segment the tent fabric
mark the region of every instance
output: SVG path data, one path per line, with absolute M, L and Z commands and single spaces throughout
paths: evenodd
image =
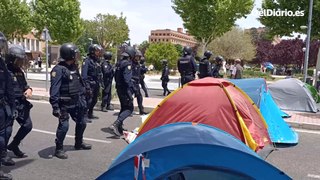
M 167 124 L 179 122 L 192 122 L 205 124 L 213 126 L 225 131 L 236 137 L 257 152 L 266 145 L 271 143 L 267 130 L 265 121 L 255 105 L 247 95 L 228 81 L 209 77 L 193 81 L 172 93 L 157 106 L 142 125 L 139 130 L 138 136 L 156 127 Z
M 184 176 L 187 179 L 211 179 L 213 174 L 219 177 L 233 177 L 245 179 L 258 179 L 263 176 L 266 179 L 290 179 L 287 175 L 282 172 L 262 159 L 253 151 L 240 141 L 229 134 L 221 130 L 208 125 L 189 123 L 174 123 L 155 128 L 143 134 L 125 148 L 113 162 L 107 171 L 97 178 L 99 180 L 114 180 L 131 179 L 138 177 L 137 179 L 167 179 L 167 177 L 172 177 L 179 174 Z M 139 161 L 143 166 L 134 166 L 137 155 L 143 156 L 143 160 Z
M 310 85 L 306 83 L 304 84 L 311 94 L 316 103 L 319 103 L 320 101 L 320 96 L 318 92 L 315 87 Z
M 282 112 L 273 100 L 267 88 L 267 84 L 263 78 L 256 78 L 252 79 L 229 80 L 233 83 L 239 87 L 245 92 L 246 92 L 251 99 L 257 104 L 259 108 L 261 113 L 266 121 L 268 126 L 268 131 L 271 141 L 274 143 L 297 144 L 299 139 L 298 134 L 283 120 L 282 116 Z
M 288 78 L 290 79 L 285 79 L 279 80 L 269 85 L 269 89 L 272 96 L 274 100 L 277 104 L 282 110 L 301 111 L 306 112 L 318 112 L 317 106 L 311 94 L 304 84 L 304 83 L 297 79 L 293 78 Z

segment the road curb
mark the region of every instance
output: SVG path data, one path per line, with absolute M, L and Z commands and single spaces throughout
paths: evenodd
M 315 130 L 320 131 L 320 125 L 316 124 L 308 123 L 304 123 L 294 122 L 286 121 L 291 127 L 301 129 L 311 130 Z

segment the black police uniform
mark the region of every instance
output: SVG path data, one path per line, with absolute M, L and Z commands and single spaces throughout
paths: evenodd
M 112 83 L 114 75 L 114 70 L 112 65 L 109 60 L 105 60 L 102 64 L 101 67 L 103 76 L 103 80 L 104 88 L 102 94 L 102 98 L 101 109 L 104 110 L 105 106 L 106 106 L 109 111 L 111 108 L 111 102 L 112 92 L 111 94 L 112 87 Z
M 50 102 L 54 111 L 54 112 L 58 112 L 57 115 L 59 119 L 59 124 L 56 133 L 56 154 L 62 152 L 64 156 L 58 157 L 63 159 L 67 158 L 63 151 L 63 142 L 67 133 L 69 126 L 69 114 L 76 124 L 75 131 L 75 149 L 91 149 L 91 147 L 84 147 L 88 144 L 83 143 L 83 137 L 84 131 L 86 127 L 86 122 L 83 117 L 86 106 L 86 101 L 83 95 L 85 93 L 85 89 L 83 81 L 77 69 L 77 66 L 73 64 L 69 66 L 66 62 L 62 61 L 53 68 L 51 72 Z
M 144 80 L 145 78 L 145 74 L 148 70 L 148 69 L 145 64 L 144 60 L 140 60 L 140 80 L 141 88 L 144 92 L 145 93 L 145 97 L 149 97 L 147 88 L 146 84 Z
M 182 57 L 178 60 L 178 68 L 179 72 L 181 75 L 181 84 L 183 85 L 195 79 L 196 68 L 196 64 L 194 59 L 193 56 L 189 55 L 186 55 Z
M 123 131 L 122 125 L 124 120 L 131 115 L 134 109 L 133 101 L 133 97 L 132 96 L 134 92 L 133 88 L 134 89 L 132 81 L 132 65 L 130 60 L 129 59 L 129 55 L 125 55 L 121 60 L 117 62 L 116 66 L 115 75 L 115 79 L 117 92 L 120 102 L 121 109 L 117 119 L 113 124 L 111 128 L 114 134 L 118 136 L 122 135 Z
M 210 71 L 211 73 L 211 64 L 208 59 L 207 57 L 204 57 L 200 60 L 199 65 L 199 78 L 211 77 L 209 76 L 211 76 Z
M 218 55 L 215 59 L 215 63 L 212 67 L 211 76 L 215 78 L 221 78 L 224 76 L 220 74 L 219 73 L 219 72 L 222 66 L 223 57 L 219 56 Z
M 164 66 L 162 71 L 162 75 L 161 77 L 163 90 L 164 92 L 163 91 L 163 96 L 165 96 L 171 93 L 168 88 L 169 76 L 169 69 L 166 62 L 165 64 L 164 62 Z
M 16 110 L 17 108 L 18 115 L 16 118 L 17 122 L 21 125 L 16 135 L 13 139 L 13 140 L 8 146 L 8 150 L 12 150 L 15 154 L 16 156 L 21 157 L 25 157 L 26 155 L 22 152 L 19 150 L 18 146 L 20 143 L 32 129 L 32 123 L 30 115 L 30 111 L 33 106 L 30 102 L 26 100 L 24 93 L 26 90 L 30 89 L 32 90 L 28 84 L 24 75 L 24 73 L 21 68 L 17 67 L 16 67 L 11 63 L 7 65 L 8 69 L 11 74 L 13 78 L 13 84 L 15 96 Z
M 0 58 L 0 156 L 1 160 L 0 164 L 7 165 L 12 165 L 16 164 L 11 160 L 11 158 L 7 156 L 7 144 L 9 140 L 10 136 L 9 136 L 12 132 L 13 119 L 15 108 L 15 94 L 13 88 L 13 80 L 11 74 L 9 73 L 7 68 L 1 56 Z
M 87 89 L 90 88 L 92 94 L 89 95 L 91 96 L 87 98 L 88 110 L 88 117 L 91 118 L 98 118 L 94 116 L 93 115 L 93 109 L 96 103 L 97 103 L 100 87 L 99 82 L 100 84 L 100 68 L 99 61 L 97 57 L 93 55 L 89 55 L 85 60 L 82 67 L 82 77 L 87 87 Z
M 144 112 L 143 101 L 143 97 L 140 90 L 140 81 L 141 71 L 139 62 L 134 61 L 133 63 L 132 61 L 132 77 L 134 93 L 136 98 L 137 98 L 137 102 L 139 110 L 139 112 L 142 116 L 142 114 L 147 114 Z

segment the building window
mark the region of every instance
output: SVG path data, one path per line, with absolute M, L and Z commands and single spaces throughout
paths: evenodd
M 155 36 L 158 36 L 157 32 L 156 34 L 155 32 Z
M 165 40 L 168 42 L 168 39 Z
M 151 36 L 155 35 L 153 34 L 155 33 L 151 33 Z

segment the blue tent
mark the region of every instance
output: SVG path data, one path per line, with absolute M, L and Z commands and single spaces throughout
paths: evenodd
M 268 125 L 268 130 L 270 138 L 272 142 L 277 143 L 298 144 L 298 134 L 291 128 L 288 125 L 283 119 L 282 116 L 285 116 L 286 114 L 280 110 L 280 109 L 273 100 L 271 95 L 267 89 L 265 80 L 262 78 L 256 78 L 254 79 L 242 79 L 236 80 L 232 79 L 230 81 L 239 87 L 250 96 L 250 97 L 256 104 L 259 108 Z
M 223 179 L 257 179 L 261 178 L 268 179 L 290 179 L 287 175 L 265 161 L 243 143 L 226 132 L 210 126 L 200 124 L 184 123 L 174 123 L 155 128 L 143 134 L 125 148 L 113 162 L 108 170 L 99 177 L 98 180 L 104 180 L 143 179 L 152 180 L 157 179 L 161 180 L 188 179 L 198 179 L 205 180 L 214 177 L 220 177 Z

